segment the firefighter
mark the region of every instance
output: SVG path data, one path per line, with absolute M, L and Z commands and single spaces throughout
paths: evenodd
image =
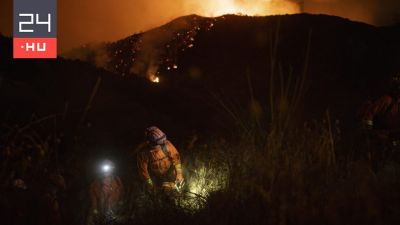
M 374 159 L 374 161 L 381 161 L 380 163 L 389 158 L 399 145 L 400 135 L 400 74 L 392 78 L 390 92 L 380 97 L 373 101 L 369 101 L 362 113 L 362 126 L 367 132 L 370 148 L 370 153 Z
M 119 208 L 122 204 L 123 185 L 119 177 L 114 174 L 115 167 L 113 162 L 107 160 L 102 163 L 100 168 L 101 176 L 97 179 L 93 181 L 90 187 L 90 199 L 91 201 L 89 220 L 88 224 L 98 223 L 100 222 L 111 223 L 117 219 L 116 214 Z
M 39 218 L 41 224 L 54 224 L 54 225 L 63 223 L 61 210 L 62 198 L 66 190 L 66 185 L 64 177 L 61 174 L 59 170 L 56 169 L 52 171 L 47 171 L 44 178 L 42 187 L 40 189 L 40 198 L 38 204 L 40 205 L 39 209 L 40 213 Z
M 145 130 L 146 142 L 139 150 L 139 154 L 137 160 L 139 175 L 145 183 L 145 185 L 150 192 L 159 191 L 180 191 L 184 185 L 184 180 L 181 162 L 179 153 L 172 143 L 167 139 L 166 135 L 157 127 L 153 126 Z

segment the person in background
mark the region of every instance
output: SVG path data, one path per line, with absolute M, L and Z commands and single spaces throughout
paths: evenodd
M 391 86 L 389 91 L 375 100 L 369 101 L 367 105 L 362 112 L 361 116 L 362 122 L 362 126 L 367 133 L 370 149 L 370 155 L 376 167 L 390 157 L 395 150 L 399 147 L 400 143 L 400 74 L 392 77 Z
M 91 203 L 89 215 L 88 220 L 88 224 L 93 224 L 102 223 L 111 224 L 117 220 L 116 213 L 122 203 L 122 199 L 124 188 L 122 183 L 119 177 L 114 174 L 115 166 L 113 162 L 109 160 L 105 160 L 101 165 L 100 169 L 101 173 L 100 177 L 93 181 L 90 187 L 90 197 Z
M 40 224 L 50 224 L 59 225 L 63 224 L 62 212 L 61 207 L 62 209 L 62 204 L 63 196 L 66 190 L 66 185 L 65 180 L 61 173 L 57 168 L 52 170 L 46 170 L 44 176 L 39 192 L 40 192 L 39 196 L 40 196 L 38 204 L 40 213 L 39 218 Z

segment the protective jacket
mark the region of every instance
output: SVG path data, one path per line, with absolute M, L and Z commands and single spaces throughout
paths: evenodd
M 376 100 L 369 102 L 362 113 L 362 118 L 365 124 L 369 125 L 375 129 L 379 129 L 391 131 L 398 131 L 400 128 L 400 97 L 395 96 L 386 95 Z
M 122 200 L 123 189 L 123 185 L 119 177 L 115 176 L 107 176 L 96 180 L 91 184 L 90 189 L 91 206 L 93 214 L 102 213 L 107 213 L 108 210 L 114 209 L 117 204 Z
M 160 145 L 154 145 L 148 144 L 143 147 L 139 152 L 137 159 L 139 174 L 143 180 L 147 181 L 164 182 L 168 182 L 175 181 L 175 179 L 179 179 L 182 177 L 181 164 L 180 156 L 178 151 L 170 141 L 165 141 L 164 146 Z M 167 154 L 164 153 L 165 150 Z

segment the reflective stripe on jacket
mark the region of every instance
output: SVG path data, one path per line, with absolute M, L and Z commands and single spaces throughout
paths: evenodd
M 362 114 L 362 118 L 365 123 L 372 125 L 376 128 L 380 129 L 397 130 L 400 128 L 400 98 L 394 98 L 388 95 L 386 95 L 376 100 L 371 102 Z

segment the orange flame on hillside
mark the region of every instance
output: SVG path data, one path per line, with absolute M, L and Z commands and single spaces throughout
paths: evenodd
M 220 16 L 226 14 L 239 14 L 253 16 L 275 15 L 280 14 L 289 14 L 298 13 L 300 10 L 298 4 L 293 1 L 285 0 L 191 0 L 187 2 L 187 7 L 193 9 L 195 5 L 197 8 L 195 13 L 204 16 L 208 16 L 213 17 Z
M 189 49 L 195 48 L 195 38 L 199 30 L 211 31 L 222 15 L 231 14 L 236 14 L 252 16 L 258 16 L 284 14 L 299 13 L 299 7 L 296 2 L 301 0 L 185 0 L 187 10 L 191 9 L 191 12 L 206 17 L 219 17 L 217 18 L 204 18 L 207 23 L 197 23 L 195 19 L 191 22 L 195 24 L 190 23 L 183 25 L 179 23 L 175 23 L 176 26 L 169 27 L 169 30 L 157 31 L 150 32 L 144 35 L 140 41 L 142 51 L 144 52 L 143 57 L 144 62 L 134 64 L 131 71 L 139 75 L 143 69 L 147 67 L 146 72 L 147 77 L 151 82 L 156 83 L 162 82 L 158 76 L 163 70 L 170 71 L 177 70 L 179 67 L 173 59 L 177 57 L 176 55 L 163 56 L 165 52 L 156 47 L 165 41 L 165 48 L 170 49 L 175 49 L 175 55 L 179 51 L 185 51 Z M 149 57 L 150 62 L 146 67 Z M 173 43 L 169 43 L 170 39 L 172 39 Z M 169 51 L 171 55 L 173 51 Z M 160 59 L 159 57 L 166 57 Z

